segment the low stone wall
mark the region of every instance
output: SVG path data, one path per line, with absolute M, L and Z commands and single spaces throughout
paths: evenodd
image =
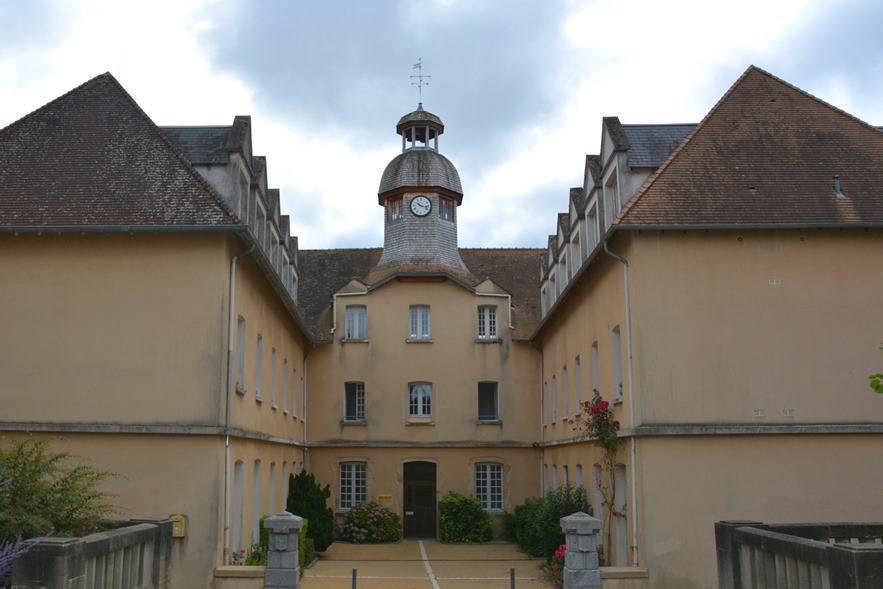
M 48 537 L 34 542 L 34 546 L 13 564 L 12 589 L 89 589 L 105 587 L 118 587 L 122 589 L 161 589 L 168 587 L 171 553 L 172 521 L 167 519 L 140 519 L 131 520 L 118 529 L 101 532 L 81 538 Z
M 833 589 L 874 589 L 883 586 L 883 523 L 822 523 L 768 524 L 752 521 L 722 521 L 715 524 L 719 589 L 798 587 L 829 587 Z

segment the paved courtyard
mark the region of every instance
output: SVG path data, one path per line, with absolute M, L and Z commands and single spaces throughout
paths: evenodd
M 433 540 L 405 540 L 397 544 L 357 545 L 336 542 L 323 554 L 321 559 L 305 572 L 301 585 L 302 589 L 348 589 L 352 587 L 352 570 L 357 569 L 357 589 L 510 589 L 510 570 L 515 569 L 515 588 L 520 589 L 550 589 L 555 586 L 545 575 L 542 569 L 543 561 L 532 559 L 510 544 L 455 545 L 443 544 Z

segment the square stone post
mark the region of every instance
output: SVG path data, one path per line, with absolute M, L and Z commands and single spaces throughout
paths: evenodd
M 566 549 L 563 576 L 564 589 L 596 589 L 601 587 L 601 577 L 597 550 L 599 533 L 602 527 L 601 521 L 583 512 L 578 512 L 560 519 L 560 525 L 565 534 L 566 542 Z
M 303 519 L 288 512 L 281 512 L 264 519 L 264 527 L 268 532 L 269 542 L 264 584 L 265 589 L 298 589 L 300 576 L 299 564 L 298 535 L 303 525 Z

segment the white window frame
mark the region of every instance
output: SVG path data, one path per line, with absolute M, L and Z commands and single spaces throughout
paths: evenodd
M 354 381 L 345 383 L 344 412 L 344 422 L 363 422 L 365 419 L 365 386 L 364 382 L 357 382 Z
M 340 464 L 339 479 L 339 508 L 343 511 L 348 510 L 358 504 L 367 500 L 367 463 L 363 462 L 345 462 Z
M 409 324 L 410 340 L 424 341 L 429 340 L 431 336 L 430 325 L 430 307 L 427 305 L 411 305 L 409 314 L 410 318 Z
M 474 471 L 475 481 L 475 498 L 479 500 L 483 510 L 490 512 L 502 512 L 504 507 L 503 503 L 504 493 L 503 470 L 503 464 L 499 463 L 488 462 L 486 463 L 476 463 Z
M 425 418 L 432 417 L 433 413 L 432 408 L 432 383 L 426 382 L 413 382 L 408 384 L 408 416 L 412 418 Z
M 346 307 L 345 339 L 356 340 L 362 340 L 367 339 L 366 332 L 366 320 L 367 310 L 364 305 L 351 305 Z
M 483 340 L 494 340 L 498 339 L 497 306 L 489 305 L 483 305 L 478 307 L 478 339 Z

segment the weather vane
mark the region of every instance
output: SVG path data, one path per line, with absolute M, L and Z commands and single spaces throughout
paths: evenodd
M 422 107 L 422 85 L 429 85 L 429 81 L 424 81 L 424 78 L 431 78 L 431 75 L 422 75 L 422 58 L 418 58 L 418 62 L 411 67 L 418 70 L 418 75 L 411 75 L 410 78 L 415 78 L 419 81 L 415 82 L 411 82 L 411 85 L 415 85 L 419 87 L 418 88 L 419 103 Z

